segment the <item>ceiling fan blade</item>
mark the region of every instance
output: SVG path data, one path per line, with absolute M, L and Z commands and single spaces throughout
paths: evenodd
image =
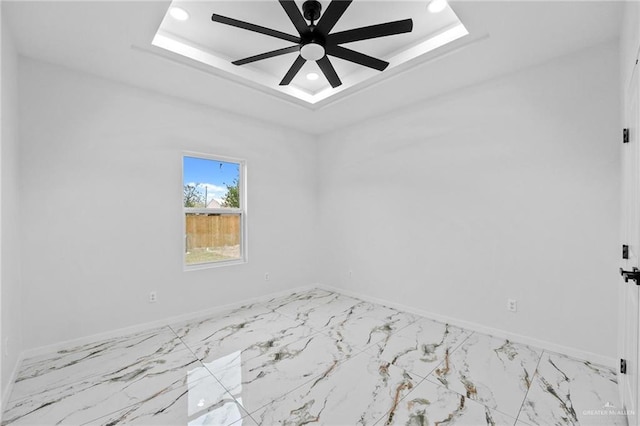
M 284 48 L 275 50 L 257 55 L 238 60 L 232 62 L 232 64 L 237 65 L 244 65 L 253 62 L 290 53 L 299 51 L 300 47 L 298 45 L 288 47 Z
M 294 0 L 279 0 L 281 5 L 289 17 L 291 21 L 299 33 L 302 34 L 308 30 L 308 26 L 306 21 L 297 6 Z
M 372 57 L 356 51 L 339 46 L 327 46 L 326 54 L 330 55 L 352 62 L 371 68 L 382 71 L 388 67 L 389 63 L 385 61 Z
M 277 38 L 295 43 L 300 43 L 300 38 L 295 36 L 271 29 L 257 25 L 234 19 L 215 14 L 213 14 L 211 20 L 216 22 L 247 30 L 259 33 Z
M 411 32 L 413 27 L 413 23 L 411 19 L 404 19 L 406 20 L 395 21 L 353 29 L 331 34 L 327 38 L 327 44 L 337 44 L 346 43 L 375 38 Z
M 298 56 L 298 57 L 294 62 L 282 80 L 278 85 L 284 86 L 289 84 L 305 63 L 306 61 L 302 56 Z
M 339 87 L 342 83 L 339 78 L 333 66 L 326 55 L 318 61 L 316 61 L 319 67 L 333 88 Z
M 333 0 L 322 15 L 316 27 L 316 29 L 322 34 L 327 34 L 330 32 L 346 10 L 351 4 L 352 0 Z

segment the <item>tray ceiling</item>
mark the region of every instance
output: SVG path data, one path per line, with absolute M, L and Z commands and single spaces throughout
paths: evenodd
M 297 32 L 284 10 L 277 1 L 192 1 L 174 0 L 169 6 L 152 41 L 153 45 L 206 65 L 223 71 L 222 75 L 248 80 L 261 90 L 268 93 L 289 96 L 309 106 L 317 105 L 340 93 L 352 92 L 367 86 L 367 81 L 379 81 L 390 69 L 406 63 L 467 35 L 468 31 L 454 12 L 448 5 L 438 13 L 429 13 L 425 2 L 411 1 L 354 1 L 334 27 L 331 33 L 409 18 L 413 20 L 413 30 L 409 33 L 348 43 L 343 46 L 391 63 L 386 70 L 381 72 L 331 56 L 330 59 L 343 84 L 333 89 L 314 61 L 307 61 L 288 87 L 278 84 L 299 54 L 294 52 L 240 66 L 230 63 L 235 60 L 294 45 L 290 42 L 211 21 L 213 13 L 266 27 L 297 36 Z M 170 13 L 175 7 L 188 12 L 188 20 L 178 20 Z M 328 7 L 330 0 L 321 1 L 323 12 Z M 320 77 L 314 80 L 306 77 L 311 73 Z M 302 8 L 302 1 L 296 1 L 298 8 Z
M 152 45 L 152 41 L 170 6 L 171 1 L 18 1 L 2 0 L 3 21 L 12 36 L 23 63 L 33 62 L 54 72 L 59 67 L 78 72 L 78 79 L 92 76 L 142 89 L 141 94 L 167 96 L 193 104 L 208 106 L 213 114 L 230 113 L 314 135 L 324 135 L 336 130 L 405 111 L 425 102 L 444 102 L 449 94 L 525 69 L 604 43 L 614 48 L 619 35 L 625 3 L 613 1 L 450 1 L 450 5 L 470 34 L 399 66 L 387 70 L 351 88 L 314 105 L 232 74 Z M 361 2 L 363 7 L 375 2 L 368 0 L 355 0 L 352 5 L 354 12 Z M 391 10 L 396 2 L 382 0 Z M 275 4 L 274 13 L 279 12 L 276 0 L 263 0 Z M 421 9 L 426 12 L 427 0 L 421 2 Z

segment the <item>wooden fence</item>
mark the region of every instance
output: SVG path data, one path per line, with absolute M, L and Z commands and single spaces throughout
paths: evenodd
M 188 214 L 186 217 L 186 248 L 188 252 L 191 249 L 239 245 L 241 237 L 240 228 L 240 215 L 210 215 Z

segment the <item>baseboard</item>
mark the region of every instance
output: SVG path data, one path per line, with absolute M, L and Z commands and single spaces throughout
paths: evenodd
M 500 329 L 482 325 L 477 323 L 463 320 L 431 312 L 405 305 L 347 290 L 318 283 L 317 287 L 330 291 L 339 293 L 370 302 L 380 304 L 427 318 L 457 326 L 471 331 L 475 331 L 481 333 L 536 347 L 548 351 L 566 355 L 595 364 L 606 366 L 615 369 L 617 368 L 617 361 L 613 358 L 567 346 L 562 345 L 532 337 Z
M 156 328 L 166 326 L 183 321 L 187 321 L 201 317 L 213 315 L 223 312 L 238 308 L 245 305 L 264 302 L 276 297 L 287 295 L 296 292 L 303 291 L 318 287 L 316 284 L 312 284 L 288 289 L 227 304 L 189 313 L 126 327 L 55 343 L 50 345 L 42 346 L 26 350 L 22 352 L 19 358 L 20 361 L 37 356 L 58 351 L 69 347 L 78 346 L 98 341 L 125 335 L 142 332 Z M 16 374 L 21 362 L 16 365 Z

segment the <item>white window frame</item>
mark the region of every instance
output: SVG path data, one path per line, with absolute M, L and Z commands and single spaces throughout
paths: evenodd
M 182 260 L 184 271 L 198 270 L 233 265 L 244 264 L 248 262 L 247 249 L 247 204 L 246 199 L 247 195 L 246 186 L 246 161 L 242 159 L 203 153 L 198 152 L 184 151 L 181 156 L 181 182 L 182 230 L 183 240 L 182 249 Z M 184 172 L 184 157 L 190 157 L 239 164 L 239 180 L 238 184 L 239 192 L 239 208 L 190 208 L 184 207 L 184 194 L 183 190 Z M 240 216 L 240 258 L 236 259 L 213 261 L 194 264 L 186 264 L 186 257 L 187 241 L 186 236 L 186 219 L 187 213 L 205 214 L 236 215 Z

